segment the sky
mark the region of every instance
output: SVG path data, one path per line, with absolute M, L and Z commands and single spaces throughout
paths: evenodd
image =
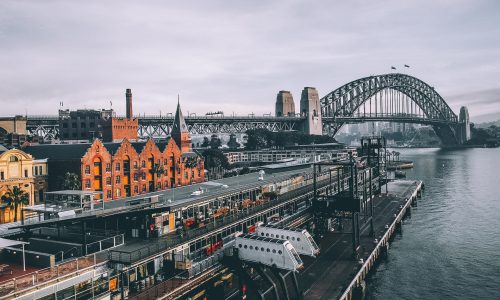
M 473 0 L 393 1 L 277 1 L 270 0 L 234 1 L 203 0 L 197 1 L 77 1 L 1 0 L 0 5 L 0 116 L 57 114 L 61 101 L 67 109 L 90 108 L 110 108 L 110 102 L 119 115 L 125 113 L 125 88 L 132 88 L 135 114 L 174 113 L 178 94 L 185 115 L 195 113 L 199 115 L 215 111 L 238 115 L 274 113 L 276 94 L 281 90 L 291 91 L 298 106 L 302 88 L 308 86 L 317 87 L 320 97 L 353 80 L 370 75 L 389 73 L 393 66 L 434 86 L 436 90 L 457 114 L 462 105 L 467 105 L 472 121 L 500 120 L 500 1 Z M 403 64 L 411 65 L 404 71 Z

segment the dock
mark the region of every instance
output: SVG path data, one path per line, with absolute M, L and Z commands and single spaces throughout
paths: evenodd
M 411 205 L 415 203 L 420 196 L 423 185 L 422 181 L 399 180 L 388 183 L 388 193 L 385 193 L 385 186 L 382 194 L 373 198 L 375 213 L 374 221 L 375 233 L 372 237 L 367 228 L 361 232 L 360 246 L 360 258 L 354 259 L 351 247 L 351 235 L 348 227 L 343 230 L 327 233 L 320 243 L 321 254 L 317 259 L 305 259 L 305 268 L 300 274 L 299 279 L 304 295 L 304 299 L 362 299 L 364 292 L 364 280 L 379 259 L 387 254 L 391 238 L 402 225 L 403 220 L 411 211 Z

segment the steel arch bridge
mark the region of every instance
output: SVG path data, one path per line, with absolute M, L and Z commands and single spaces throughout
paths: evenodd
M 357 123 L 369 121 L 383 121 L 405 123 L 417 123 L 431 125 L 445 146 L 464 143 L 463 130 L 464 126 L 468 126 L 468 118 L 459 119 L 442 97 L 431 86 L 419 79 L 405 74 L 392 73 L 381 75 L 371 76 L 352 81 L 336 89 L 320 99 L 324 132 L 334 136 L 345 123 Z
M 468 114 L 466 108 L 462 108 L 458 117 L 440 95 L 431 86 L 419 79 L 405 74 L 393 73 L 366 77 L 355 80 L 344 85 L 329 93 L 320 100 L 323 134 L 335 135 L 344 124 L 366 122 L 371 121 L 376 122 L 380 121 L 406 123 L 415 123 L 431 125 L 444 145 L 454 145 L 461 144 L 469 138 L 469 133 L 467 129 L 469 125 Z M 186 116 L 186 120 L 190 133 L 195 134 L 230 133 L 243 133 L 250 129 L 263 128 L 273 131 L 295 131 L 304 129 L 304 124 L 309 121 L 307 115 L 287 117 L 261 116 L 248 115 L 250 116 Z M 164 138 L 169 137 L 173 122 L 173 115 L 165 116 L 138 116 L 139 122 L 138 136 L 143 139 L 148 138 Z M 28 132 L 33 135 L 37 135 L 47 140 L 59 138 L 59 116 L 28 116 L 27 121 Z

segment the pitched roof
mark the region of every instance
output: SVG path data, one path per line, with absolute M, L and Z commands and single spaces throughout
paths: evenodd
M 32 155 L 36 159 L 43 159 L 47 158 L 51 160 L 57 161 L 58 160 L 62 161 L 67 160 L 80 160 L 86 152 L 91 145 L 90 143 L 85 143 L 83 144 L 53 144 L 31 145 L 26 147 L 22 150 L 27 153 Z
M 178 102 L 177 108 L 171 133 L 171 135 L 178 134 L 184 132 L 188 133 L 189 132 L 184 118 L 180 107 L 180 103 Z
M 123 143 L 119 142 L 111 142 L 107 143 L 103 143 L 104 146 L 108 152 L 112 155 L 114 155 L 117 151 L 121 145 Z
M 8 149 L 2 145 L 0 145 L 0 154 L 4 152 L 8 151 Z

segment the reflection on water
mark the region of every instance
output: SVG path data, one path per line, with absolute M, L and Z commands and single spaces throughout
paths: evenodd
M 500 299 L 500 149 L 477 149 L 455 150 L 427 149 L 398 149 L 401 154 L 401 159 L 409 159 L 415 161 L 415 168 L 406 172 L 407 178 L 424 180 L 426 189 L 422 199 L 418 203 L 418 207 L 412 211 L 412 218 L 403 226 L 403 237 L 397 236 L 390 249 L 388 259 L 382 262 L 368 280 L 369 299 Z

